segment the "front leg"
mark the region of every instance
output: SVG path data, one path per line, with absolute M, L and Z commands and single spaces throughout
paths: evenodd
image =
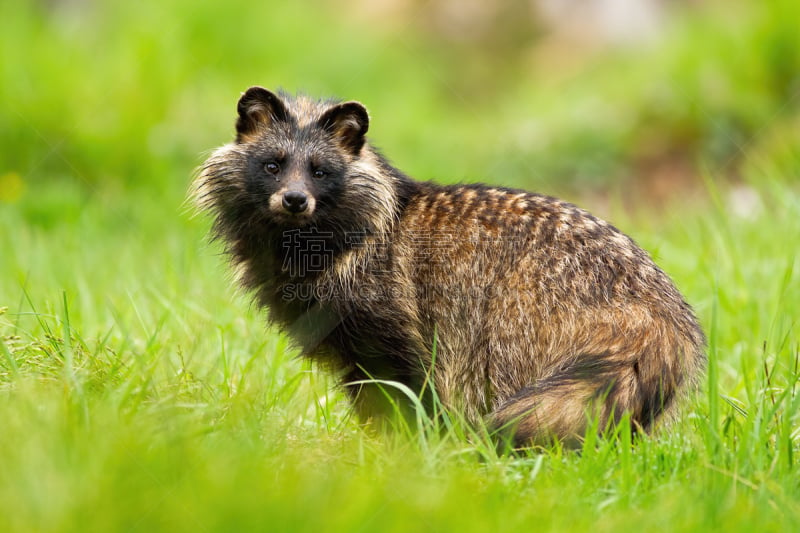
M 343 383 L 344 388 L 350 398 L 356 414 L 363 425 L 373 431 L 382 433 L 404 427 L 411 428 L 416 428 L 415 404 L 409 396 L 409 389 L 413 395 L 417 393 L 399 381 L 370 377 L 360 367 L 346 374 Z

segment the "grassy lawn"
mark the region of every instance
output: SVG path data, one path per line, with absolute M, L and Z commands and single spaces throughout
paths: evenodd
M 76 3 L 7 2 L 0 6 L 0 19 L 9 21 L 0 36 L 0 504 L 0 531 L 496 531 L 533 530 L 800 531 L 800 347 L 800 127 L 800 41 L 792 30 L 800 9 L 780 0 L 760 9 L 734 3 L 742 13 L 716 21 L 713 12 L 677 22 L 660 44 L 632 52 L 609 52 L 578 73 L 541 83 L 542 71 L 497 66 L 492 88 L 460 71 L 449 49 L 409 24 L 390 31 L 373 27 L 316 3 L 265 7 L 234 1 L 221 8 L 177 0 L 115 7 Z M 373 113 L 374 138 L 399 167 L 421 179 L 488 181 L 564 195 L 607 217 L 649 250 L 695 308 L 709 339 L 709 369 L 701 387 L 671 425 L 630 445 L 630 434 L 588 443 L 580 453 L 554 449 L 518 458 L 498 457 L 487 443 L 459 431 L 403 431 L 379 437 L 362 431 L 330 378 L 297 357 L 280 332 L 265 329 L 263 314 L 234 289 L 219 247 L 207 243 L 208 220 L 194 218 L 183 202 L 192 171 L 207 150 L 231 139 L 235 100 L 252 83 L 362 100 Z M 663 167 L 661 152 L 689 165 L 693 184 L 662 195 L 626 195 L 641 173 Z

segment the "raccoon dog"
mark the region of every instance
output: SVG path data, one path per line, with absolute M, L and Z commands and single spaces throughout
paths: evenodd
M 695 380 L 704 366 L 704 336 L 691 309 L 665 273 L 632 240 L 610 224 L 567 202 L 526 191 L 481 185 L 445 186 L 413 180 L 391 165 L 366 139 L 370 117 L 360 102 L 317 101 L 252 87 L 239 98 L 235 141 L 216 150 L 203 165 L 194 184 L 194 199 L 213 216 L 213 235 L 224 243 L 240 284 L 268 311 L 269 319 L 289 333 L 305 355 L 336 372 L 362 420 L 381 420 L 387 411 L 387 391 L 369 380 L 401 382 L 430 402 L 428 379 L 442 403 L 477 427 L 488 427 L 500 440 L 519 447 L 556 440 L 578 444 L 595 416 L 601 429 L 629 419 L 633 430 L 646 431 Z

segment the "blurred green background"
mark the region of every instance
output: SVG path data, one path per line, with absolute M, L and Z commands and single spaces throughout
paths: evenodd
M 797 458 L 800 453 L 800 355 L 797 251 L 800 245 L 800 3 L 795 0 L 374 0 L 280 2 L 159 0 L 126 3 L 95 0 L 0 0 L 0 531 L 176 531 L 300 530 L 567 531 L 800 531 Z M 523 458 L 497 458 L 492 447 L 436 431 L 399 439 L 375 438 L 360 430 L 333 378 L 298 359 L 282 334 L 265 330 L 263 315 L 233 290 L 219 246 L 205 244 L 209 221 L 192 215 L 184 199 L 195 169 L 213 148 L 232 140 L 236 101 L 243 89 L 256 85 L 362 101 L 371 112 L 370 138 L 398 167 L 420 180 L 489 182 L 563 196 L 614 222 L 650 252 L 694 307 L 709 338 L 708 377 L 671 427 L 632 446 L 612 439 L 574 454 L 553 450 Z
M 32 224 L 55 224 L 74 215 L 101 190 L 121 202 L 123 211 L 138 209 L 135 200 L 124 206 L 133 189 L 167 205 L 181 199 L 192 172 L 208 150 L 231 139 L 236 99 L 247 86 L 256 85 L 363 101 L 372 114 L 371 137 L 398 166 L 418 178 L 445 181 L 485 181 L 594 198 L 601 207 L 609 194 L 628 205 L 661 203 L 670 196 L 694 196 L 703 170 L 717 179 L 741 179 L 748 167 L 768 164 L 786 174 L 797 176 L 800 93 L 800 6 L 790 0 L 750 1 L 617 2 L 511 1 L 497 3 L 405 0 L 200 3 L 180 0 L 129 3 L 86 0 L 17 0 L 0 4 L 0 203 L 23 208 Z

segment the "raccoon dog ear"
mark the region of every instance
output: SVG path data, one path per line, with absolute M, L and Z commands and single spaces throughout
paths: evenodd
M 254 86 L 244 92 L 238 102 L 237 109 L 239 115 L 236 123 L 237 141 L 241 142 L 243 138 L 256 132 L 259 127 L 268 127 L 276 121 L 286 121 L 288 116 L 285 105 L 279 97 L 270 91 L 262 87 Z
M 364 143 L 369 124 L 369 118 L 367 110 L 360 102 L 350 101 L 336 105 L 325 111 L 318 121 L 319 126 L 330 132 L 343 148 L 353 155 L 358 155 Z

